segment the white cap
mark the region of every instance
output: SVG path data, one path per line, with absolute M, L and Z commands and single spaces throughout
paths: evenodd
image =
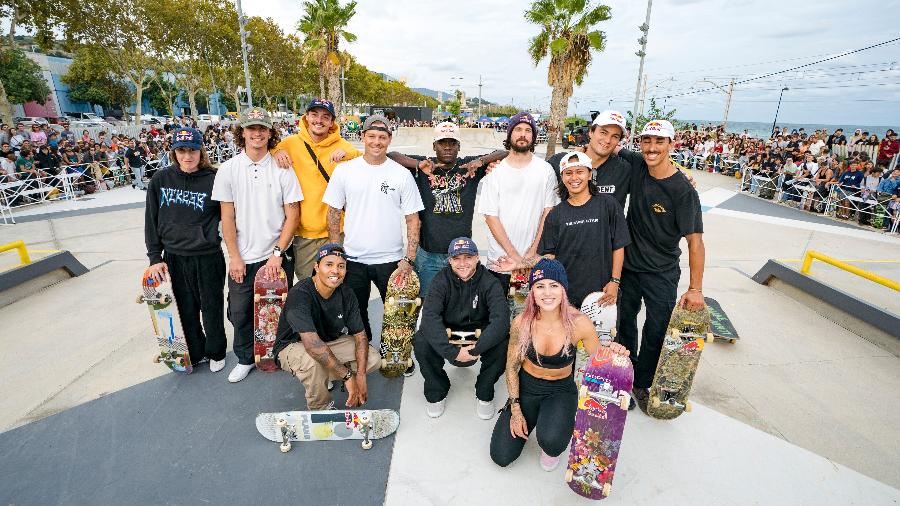
M 650 136 L 667 137 L 674 140 L 675 132 L 673 125 L 668 120 L 650 120 L 644 127 L 640 135 L 642 137 L 646 135 Z
M 619 111 L 609 110 L 605 110 L 596 116 L 592 123 L 592 125 L 604 126 L 611 125 L 619 126 L 624 134 L 626 130 L 626 124 L 624 116 Z
M 436 142 L 443 139 L 453 139 L 460 142 L 459 128 L 457 125 L 451 122 L 442 122 L 435 125 L 433 140 Z
M 559 171 L 561 173 L 568 168 L 579 167 L 584 167 L 589 170 L 593 170 L 593 166 L 591 158 L 587 155 L 579 151 L 572 151 L 564 154 L 560 160 L 559 165 Z M 574 156 L 578 158 L 573 161 L 569 161 Z

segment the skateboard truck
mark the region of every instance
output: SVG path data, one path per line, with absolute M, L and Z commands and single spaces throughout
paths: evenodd
M 282 439 L 282 443 L 280 445 L 280 450 L 282 453 L 286 453 L 290 451 L 292 447 L 292 445 L 288 435 L 287 423 L 285 419 L 279 418 L 276 422 L 276 426 L 281 434 Z
M 704 335 L 692 332 L 682 332 L 676 329 L 671 329 L 671 336 L 676 339 L 689 340 L 698 339 L 705 339 L 707 343 L 713 342 L 715 338 L 713 333 L 708 332 Z
M 280 299 L 282 302 L 286 302 L 287 296 L 287 292 L 280 295 L 276 295 L 274 290 L 267 290 L 267 293 L 264 295 L 258 294 L 254 294 L 254 303 L 258 303 L 262 300 L 267 300 L 267 301 Z
M 607 391 L 603 390 L 595 392 L 589 391 L 586 385 L 582 385 L 579 389 L 579 399 L 590 398 L 608 404 L 612 403 L 618 405 L 621 409 L 626 410 L 628 409 L 630 402 L 630 396 L 626 393 L 622 393 L 617 396 Z
M 360 431 L 363 434 L 364 438 L 361 444 L 362 449 L 367 450 L 372 448 L 373 443 L 369 438 L 372 427 L 371 426 L 371 421 L 369 417 L 364 415 L 359 418 L 360 424 L 361 424 Z
M 668 396 L 669 392 L 663 391 L 662 393 L 666 398 L 662 400 L 656 396 L 651 396 L 649 400 L 652 407 L 657 408 L 664 404 L 666 404 L 674 408 L 682 410 L 685 412 L 692 412 L 692 404 L 688 400 L 683 404 L 678 402 L 674 397 L 669 398 Z
M 604 497 L 608 497 L 611 491 L 611 487 L 610 483 L 604 483 L 602 484 L 596 480 L 596 476 L 592 476 L 588 477 L 581 474 L 575 476 L 573 469 L 569 468 L 565 474 L 565 481 L 568 483 L 574 481 L 582 483 L 594 489 L 601 489 L 601 492 Z
M 474 331 L 454 331 L 448 327 L 446 331 L 448 338 L 450 344 L 458 346 L 465 346 L 477 344 L 477 339 L 479 339 L 481 334 L 481 329 L 477 329 Z M 468 337 L 474 336 L 475 339 L 469 340 Z M 454 335 L 461 339 L 452 339 Z

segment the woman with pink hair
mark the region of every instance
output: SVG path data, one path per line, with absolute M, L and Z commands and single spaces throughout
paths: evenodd
M 582 341 L 587 352 L 592 356 L 600 345 L 593 323 L 579 311 L 570 305 L 566 294 L 568 279 L 563 265 L 558 260 L 542 259 L 532 269 L 529 278 L 530 289 L 523 312 L 514 319 L 511 325 L 506 371 L 509 399 L 494 427 L 490 447 L 491 459 L 504 468 L 518 458 L 530 434 L 537 428 L 537 443 L 541 449 L 540 464 L 545 471 L 551 471 L 557 467 L 560 455 L 566 448 L 572 436 L 577 405 L 577 389 L 573 380 L 576 343 Z M 610 343 L 613 352 L 627 356 L 628 350 L 616 343 Z

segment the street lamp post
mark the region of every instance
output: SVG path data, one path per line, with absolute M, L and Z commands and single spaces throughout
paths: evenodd
M 780 92 L 778 104 L 776 109 L 775 118 L 774 117 L 772 128 L 770 132 L 770 136 L 775 133 L 774 132 L 775 126 L 777 122 L 777 120 L 778 114 L 780 110 L 780 106 L 782 99 L 782 98 L 784 91 L 788 91 L 790 89 L 787 87 L 783 87 Z
M 247 36 L 248 32 L 245 30 L 246 20 L 243 14 L 241 6 L 241 0 L 236 0 L 236 5 L 239 23 L 241 41 L 241 45 L 243 61 L 243 67 L 245 78 L 246 89 L 248 108 L 253 106 L 251 86 L 250 76 L 248 62 L 248 54 L 249 46 L 247 43 Z M 240 108 L 240 104 L 236 104 L 238 109 Z
M 646 54 L 647 37 L 649 30 L 649 24 L 651 12 L 652 0 L 648 0 L 646 16 L 645 22 L 639 28 L 643 34 L 638 40 L 641 44 L 641 49 L 635 54 L 640 57 L 640 62 L 635 95 L 635 99 L 632 111 L 632 124 L 629 132 L 628 145 L 630 146 L 633 140 L 637 123 L 638 104 L 640 97 L 641 84 L 643 75 L 644 61 Z

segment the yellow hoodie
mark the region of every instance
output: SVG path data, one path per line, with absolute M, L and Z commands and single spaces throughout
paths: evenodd
M 328 236 L 326 217 L 328 207 L 322 201 L 327 184 L 305 146 L 304 141 L 310 145 L 330 178 L 337 164 L 331 161 L 331 155 L 337 149 L 343 149 L 346 153 L 344 160 L 352 159 L 363 154 L 340 136 L 338 123 L 336 121 L 322 142 L 314 142 L 309 134 L 307 121 L 304 115 L 301 119 L 299 132 L 284 139 L 277 145 L 276 150 L 285 149 L 292 160 L 294 171 L 301 187 L 304 198 L 300 206 L 300 222 L 294 235 L 309 239 L 324 238 Z

